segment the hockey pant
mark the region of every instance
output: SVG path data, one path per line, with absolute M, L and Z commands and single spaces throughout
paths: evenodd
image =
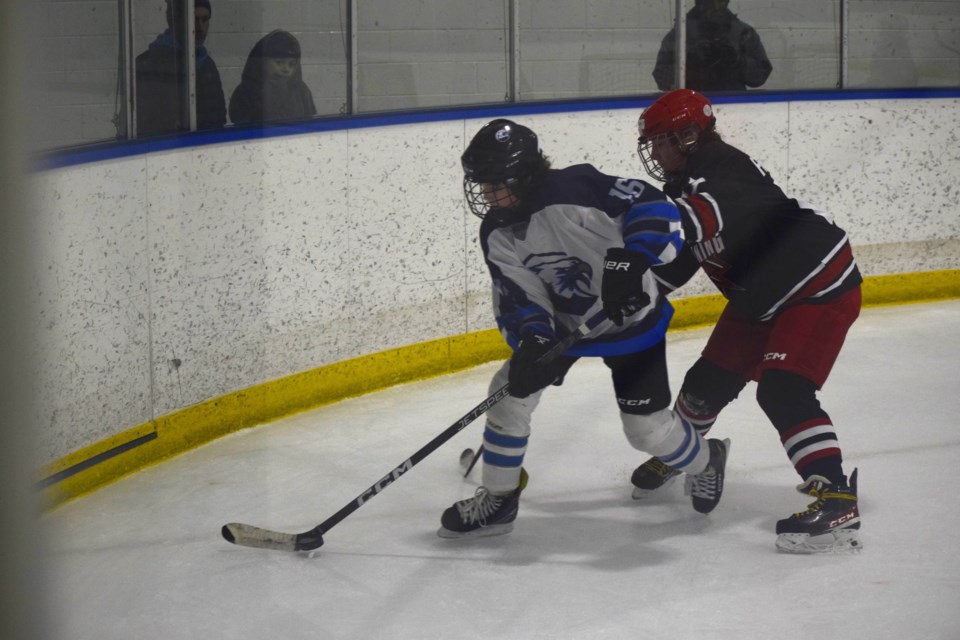
M 603 362 L 610 369 L 624 434 L 634 448 L 659 457 L 672 466 L 695 474 L 705 469 L 709 460 L 709 451 L 702 437 L 690 423 L 683 420 L 669 407 L 671 398 L 666 364 L 665 341 L 646 350 L 625 356 L 605 357 Z M 519 485 L 521 470 L 531 431 L 531 420 L 543 391 L 522 399 L 509 396 L 488 411 L 483 443 L 482 484 L 493 493 L 508 493 Z M 510 362 L 506 362 L 495 375 L 490 385 L 491 394 L 507 382 Z M 593 429 L 594 424 L 576 425 Z
M 829 416 L 821 407 L 816 395 L 825 382 L 837 358 L 849 329 L 858 317 L 861 304 L 861 290 L 855 287 L 830 301 L 818 304 L 800 304 L 785 309 L 769 321 L 761 322 L 747 317 L 729 305 L 725 308 L 712 333 L 700 359 L 687 375 L 678 400 L 678 410 L 682 415 L 686 409 L 679 404 L 689 397 L 705 401 L 698 428 L 709 428 L 721 409 L 736 397 L 746 381 L 757 380 L 757 401 L 778 432 L 785 451 L 798 474 L 805 480 L 819 474 L 834 483 L 843 482 L 842 455 L 835 429 Z

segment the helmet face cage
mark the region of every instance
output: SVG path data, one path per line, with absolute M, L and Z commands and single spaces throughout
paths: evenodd
M 645 170 L 653 177 L 662 181 L 667 181 L 676 170 L 665 169 L 661 163 L 653 158 L 655 148 L 659 157 L 673 167 L 683 164 L 683 158 L 696 150 L 700 134 L 713 128 L 716 122 L 710 102 L 702 95 L 692 90 L 680 89 L 664 94 L 642 113 L 638 122 L 640 137 L 638 141 L 638 153 Z
M 514 191 L 516 180 L 511 179 L 500 182 L 477 182 L 466 176 L 463 182 L 464 196 L 468 207 L 473 214 L 480 218 L 484 218 L 492 209 L 510 209 L 520 204 L 520 199 Z M 511 183 L 515 184 L 513 189 Z
M 637 151 L 646 173 L 655 179 L 662 182 L 666 181 L 666 173 L 661 164 L 652 158 L 652 150 L 654 141 L 653 138 L 645 138 L 641 136 L 638 140 L 638 146 Z M 657 136 L 657 138 L 665 137 L 668 133 L 661 136 Z
M 545 168 L 545 160 L 539 148 L 536 134 L 529 129 L 505 119 L 498 119 L 487 124 L 476 134 L 461 158 L 464 175 L 463 189 L 467 206 L 474 215 L 483 218 L 493 209 L 508 210 L 517 207 L 535 188 Z
M 641 136 L 638 140 L 638 154 L 646 172 L 657 180 L 667 183 L 678 172 L 667 170 L 662 163 L 652 157 L 655 146 L 661 159 L 666 160 L 672 168 L 684 163 L 683 158 L 692 153 L 697 147 L 701 131 L 699 125 L 694 124 L 677 133 L 671 132 L 663 133 L 649 137 Z

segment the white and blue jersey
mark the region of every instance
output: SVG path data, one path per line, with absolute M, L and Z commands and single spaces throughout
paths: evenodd
M 549 171 L 536 196 L 525 203 L 522 211 L 511 211 L 508 216 L 491 212 L 480 227 L 480 237 L 484 256 L 492 277 L 494 311 L 498 326 L 513 349 L 526 334 L 536 332 L 561 338 L 602 308 L 600 290 L 605 254 L 609 248 L 624 247 L 647 256 L 650 266 L 671 262 L 677 256 L 684 239 L 679 210 L 662 192 L 645 181 L 605 175 L 587 163 Z M 580 341 L 566 352 L 571 356 L 618 356 L 643 350 L 663 340 L 673 312 L 670 303 L 658 294 L 657 283 L 649 270 L 642 277 L 642 287 L 650 303 L 626 318 L 622 327 L 606 322 L 595 334 Z

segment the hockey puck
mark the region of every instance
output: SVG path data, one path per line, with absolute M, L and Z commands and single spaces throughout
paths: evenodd
M 475 453 L 472 448 L 466 448 L 460 455 L 460 459 L 459 459 L 461 468 L 465 471 L 470 465 L 474 457 Z

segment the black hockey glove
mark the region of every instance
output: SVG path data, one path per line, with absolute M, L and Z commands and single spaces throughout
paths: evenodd
M 619 326 L 623 324 L 625 317 L 633 314 L 650 302 L 650 296 L 642 290 L 642 277 L 649 267 L 649 259 L 641 253 L 622 248 L 610 248 L 607 252 L 604 262 L 603 276 L 601 287 L 601 296 L 604 308 L 613 322 Z
M 510 360 L 510 367 L 508 375 L 509 393 L 514 397 L 525 398 L 552 384 L 561 384 L 565 374 L 577 358 L 561 355 L 545 363 L 538 360 L 557 343 L 556 339 L 542 334 L 528 334 L 520 343 Z

